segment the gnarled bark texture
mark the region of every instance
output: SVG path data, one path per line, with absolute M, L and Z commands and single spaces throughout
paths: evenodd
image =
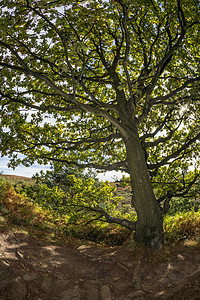
M 145 154 L 142 147 L 139 136 L 136 124 L 129 132 L 128 137 L 125 141 L 127 153 L 127 160 L 131 179 L 131 183 L 133 195 L 133 204 L 136 210 L 137 214 L 137 221 L 135 235 L 135 240 L 140 243 L 152 248 L 161 248 L 164 242 L 163 223 L 161 212 L 157 201 L 153 191 L 151 182 L 145 159 Z

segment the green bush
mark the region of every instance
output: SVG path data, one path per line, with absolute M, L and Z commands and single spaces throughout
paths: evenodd
M 136 215 L 130 204 L 119 205 L 120 198 L 115 198 L 113 195 L 114 188 L 109 185 L 109 183 L 96 184 L 93 179 L 78 179 L 72 175 L 66 179 L 71 181 L 71 187 L 66 193 L 59 186 L 48 187 L 47 184 L 39 184 L 24 186 L 18 189 L 21 195 L 15 191 L 11 183 L 0 177 L 0 199 L 1 213 L 11 222 L 20 226 L 30 226 L 42 230 L 46 235 L 48 231 L 59 232 L 63 234 L 67 237 L 87 240 L 108 245 L 120 245 L 124 243 L 132 233 L 126 229 L 114 224 L 111 225 L 101 221 L 98 214 L 89 209 L 97 205 L 107 211 L 110 215 L 136 221 Z M 195 212 L 193 206 L 186 206 L 184 201 L 180 201 L 179 208 L 194 210 L 187 212 L 177 212 L 177 201 L 174 205 L 173 215 L 166 215 L 164 218 L 165 241 L 170 244 L 197 236 L 200 232 L 200 211 Z
M 67 190 L 63 190 L 62 185 L 57 186 L 57 185 L 42 184 L 37 184 L 31 187 L 27 187 L 26 192 L 26 196 L 43 208 L 50 211 L 56 218 L 65 218 L 65 222 L 72 224 L 81 224 L 89 222 L 92 220 L 96 224 L 96 219 L 100 225 L 98 218 L 101 214 L 97 210 L 102 209 L 112 216 L 116 217 L 127 218 L 130 220 L 135 220 L 136 214 L 129 204 L 119 209 L 118 203 L 123 199 L 114 195 L 115 187 L 112 187 L 108 182 L 96 183 L 95 179 L 91 178 L 84 179 L 78 178 L 74 175 L 68 175 L 65 180 L 68 182 L 68 186 Z M 105 221 L 104 217 L 100 218 Z
M 170 203 L 170 208 L 168 212 L 168 214 L 173 215 L 179 212 L 184 212 L 195 211 L 197 212 L 199 210 L 200 206 L 200 202 L 197 201 L 193 199 L 189 198 L 185 197 L 187 198 L 176 198 L 171 200 Z
M 169 243 L 179 242 L 181 240 L 188 238 L 190 238 L 199 232 L 200 232 L 200 211 L 197 212 L 191 211 L 190 212 L 178 213 L 173 216 L 167 215 L 165 216 L 164 221 L 165 240 Z

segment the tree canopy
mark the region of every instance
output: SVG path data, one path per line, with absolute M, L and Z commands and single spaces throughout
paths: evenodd
M 2 0 L 0 6 L 0 73 L 1 135 L 1 154 L 11 156 L 11 165 L 16 166 L 20 161 L 16 153 L 21 152 L 26 156 L 22 161 L 26 166 L 36 161 L 40 163 L 55 162 L 75 165 L 81 168 L 90 167 L 100 170 L 121 170 L 130 173 L 133 191 L 133 198 L 137 199 L 139 193 L 143 188 L 143 199 L 149 182 L 148 175 L 156 185 L 157 197 L 160 202 L 180 193 L 186 192 L 198 177 L 200 125 L 199 119 L 200 107 L 199 83 L 200 79 L 199 68 L 199 1 L 195 0 L 160 1 L 154 0 L 131 1 L 127 0 L 107 1 L 103 0 L 85 1 Z M 192 164 L 197 170 L 185 180 L 185 173 Z M 139 214 L 138 201 L 133 200 Z M 139 175 L 139 169 L 146 170 Z M 170 183 L 163 187 L 162 182 Z

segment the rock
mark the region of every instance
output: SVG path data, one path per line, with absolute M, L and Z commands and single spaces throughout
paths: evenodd
M 84 254 L 84 252 L 85 252 L 92 247 L 88 245 L 82 245 L 77 248 L 77 249 L 79 252 Z M 90 255 L 89 254 L 89 256 L 90 256 Z
M 27 286 L 29 287 L 29 290 L 32 297 L 33 297 L 33 296 L 38 298 L 35 299 L 39 300 L 39 299 L 38 295 L 39 297 L 40 292 L 36 286 L 31 285 Z
M 120 278 L 121 277 L 113 277 L 113 281 L 118 281 Z
M 69 286 L 70 282 L 69 280 L 65 280 L 59 279 L 60 280 L 55 280 L 53 284 L 54 286 L 53 290 L 56 295 L 61 295 L 64 290 L 67 290 L 67 288 L 71 287 Z
M 3 279 L 5 280 L 1 280 L 0 283 L 0 290 L 5 288 L 6 287 L 10 284 L 10 280 L 8 279 Z
M 11 284 L 11 292 L 12 290 L 11 298 L 9 299 L 25 300 L 26 298 L 27 290 L 26 285 L 22 279 L 20 278 L 16 278 Z
M 11 267 L 10 266 L 9 262 L 7 262 L 3 260 L 2 259 L 2 263 L 7 267 Z
M 109 286 L 105 285 L 101 286 L 101 299 L 104 300 L 111 300 L 112 298 Z
M 94 287 L 90 287 L 87 291 L 87 300 L 99 300 L 99 293 L 98 289 L 97 289 Z
M 134 299 L 139 298 L 137 299 L 141 298 L 142 300 L 145 294 L 145 292 L 141 290 L 137 290 L 137 291 L 132 292 L 128 294 L 128 297 L 132 299 Z
M 149 275 L 145 277 L 146 280 L 150 280 L 154 278 L 150 275 Z
M 23 275 L 23 279 L 28 282 L 33 281 L 37 278 L 37 275 L 33 273 L 32 274 L 28 273 L 27 273 Z
M 117 281 L 119 282 L 114 282 L 114 291 L 117 293 L 122 293 L 127 290 L 127 286 L 128 286 L 127 282 L 121 281 Z
M 83 250 L 91 248 L 91 246 L 89 245 L 82 245 L 78 247 L 77 250 Z
M 44 277 L 41 284 L 41 290 L 46 293 L 49 294 L 51 294 L 54 288 L 54 283 L 51 278 L 47 277 Z
M 122 265 L 124 265 L 128 267 L 129 268 L 133 268 L 134 264 L 133 262 L 123 262 Z
M 139 290 L 134 293 L 135 297 L 140 297 L 144 295 L 146 293 L 144 291 L 140 290 Z
M 62 293 L 61 300 L 80 300 L 80 291 L 78 286 L 73 287 L 75 288 L 71 288 L 67 290 Z

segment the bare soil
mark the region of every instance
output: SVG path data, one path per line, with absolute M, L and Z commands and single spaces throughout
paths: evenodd
M 153 253 L 143 249 L 136 251 L 130 250 L 127 246 L 115 247 L 105 247 L 83 242 L 78 244 L 49 242 L 44 240 L 33 237 L 22 231 L 11 229 L 1 225 L 0 230 L 0 300 L 21 300 L 25 299 L 44 300 L 52 300 L 56 299 L 63 300 L 121 300 L 166 299 L 175 300 L 182 299 L 189 300 L 200 299 L 200 248 L 191 249 L 179 246 L 167 247 L 163 250 L 157 251 Z

